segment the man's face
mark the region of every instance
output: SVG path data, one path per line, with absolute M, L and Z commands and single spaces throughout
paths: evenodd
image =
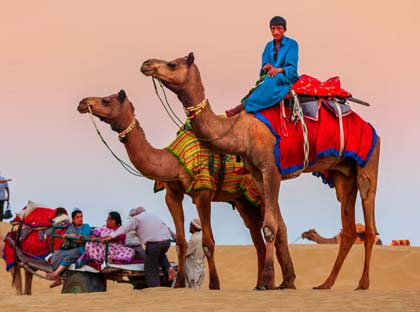
M 271 28 L 272 35 L 274 39 L 275 40 L 279 40 L 283 37 L 286 30 L 282 25 L 273 25 Z

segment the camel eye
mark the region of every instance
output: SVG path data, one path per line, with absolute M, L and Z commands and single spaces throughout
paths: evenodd
M 102 99 L 102 104 L 105 106 L 109 106 L 110 105 L 110 101 L 107 99 Z
M 168 65 L 168 67 L 172 69 L 174 69 L 176 67 L 176 63 L 170 62 L 166 64 Z

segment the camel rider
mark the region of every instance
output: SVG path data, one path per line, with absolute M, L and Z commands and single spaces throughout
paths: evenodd
M 227 116 L 231 116 L 240 112 L 244 105 L 247 112 L 255 112 L 278 104 L 287 94 L 290 90 L 290 86 L 297 81 L 298 77 L 297 69 L 298 63 L 298 45 L 296 41 L 284 35 L 287 29 L 286 25 L 286 21 L 283 17 L 275 16 L 270 21 L 270 27 L 273 38 L 273 40 L 267 43 L 262 55 L 262 67 L 260 71 L 260 78 L 255 88 L 251 90 L 249 94 L 241 100 L 241 104 L 233 109 L 226 111 Z

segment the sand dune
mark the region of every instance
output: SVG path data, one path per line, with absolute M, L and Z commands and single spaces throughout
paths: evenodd
M 296 284 L 297 290 L 280 290 L 265 292 L 251 291 L 256 282 L 256 258 L 253 246 L 217 246 L 216 261 L 222 287 L 222 291 L 210 291 L 206 289 L 195 291 L 188 289 L 170 289 L 160 288 L 135 291 L 127 284 L 108 283 L 108 291 L 104 293 L 69 295 L 61 295 L 59 288 L 49 289 L 48 282 L 34 276 L 33 296 L 16 296 L 10 285 L 10 274 L 5 271 L 3 261 L 0 268 L 0 302 L 2 311 L 75 311 L 81 309 L 88 311 L 110 311 L 116 309 L 126 311 L 152 310 L 167 311 L 183 311 L 194 309 L 201 311 L 256 311 L 264 309 L 266 311 L 335 311 L 340 310 L 347 311 L 357 309 L 365 311 L 399 311 L 403 309 L 407 311 L 420 311 L 420 305 L 420 247 L 403 247 L 375 246 L 372 260 L 371 275 L 371 289 L 367 291 L 352 291 L 357 285 L 362 270 L 364 250 L 362 246 L 354 246 L 345 263 L 334 288 L 328 291 L 317 291 L 310 289 L 324 281 L 331 268 L 337 252 L 337 245 L 291 245 L 290 249 L 297 276 Z M 280 267 L 276 266 L 276 280 L 279 285 L 281 278 Z M 0 233 L 4 234 L 9 228 L 8 224 L 0 224 Z M 173 247 L 170 251 L 171 260 L 176 261 L 175 251 Z

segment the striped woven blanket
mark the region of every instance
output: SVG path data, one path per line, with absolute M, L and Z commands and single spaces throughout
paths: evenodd
M 241 191 L 246 198 L 255 206 L 259 206 L 261 202 L 259 194 L 250 174 L 241 173 L 240 169 L 244 166 L 242 161 L 238 160 L 235 155 L 224 155 L 216 154 L 200 143 L 193 132 L 187 129 L 180 129 L 175 139 L 166 149 L 177 158 L 192 178 L 191 186 L 186 190 L 188 194 L 201 189 L 207 189 L 215 191 L 218 187 L 222 165 L 222 157 L 224 157 L 225 163 L 223 182 L 221 191 L 231 193 L 235 193 Z M 163 184 L 156 180 L 154 190 L 156 192 L 163 189 Z

